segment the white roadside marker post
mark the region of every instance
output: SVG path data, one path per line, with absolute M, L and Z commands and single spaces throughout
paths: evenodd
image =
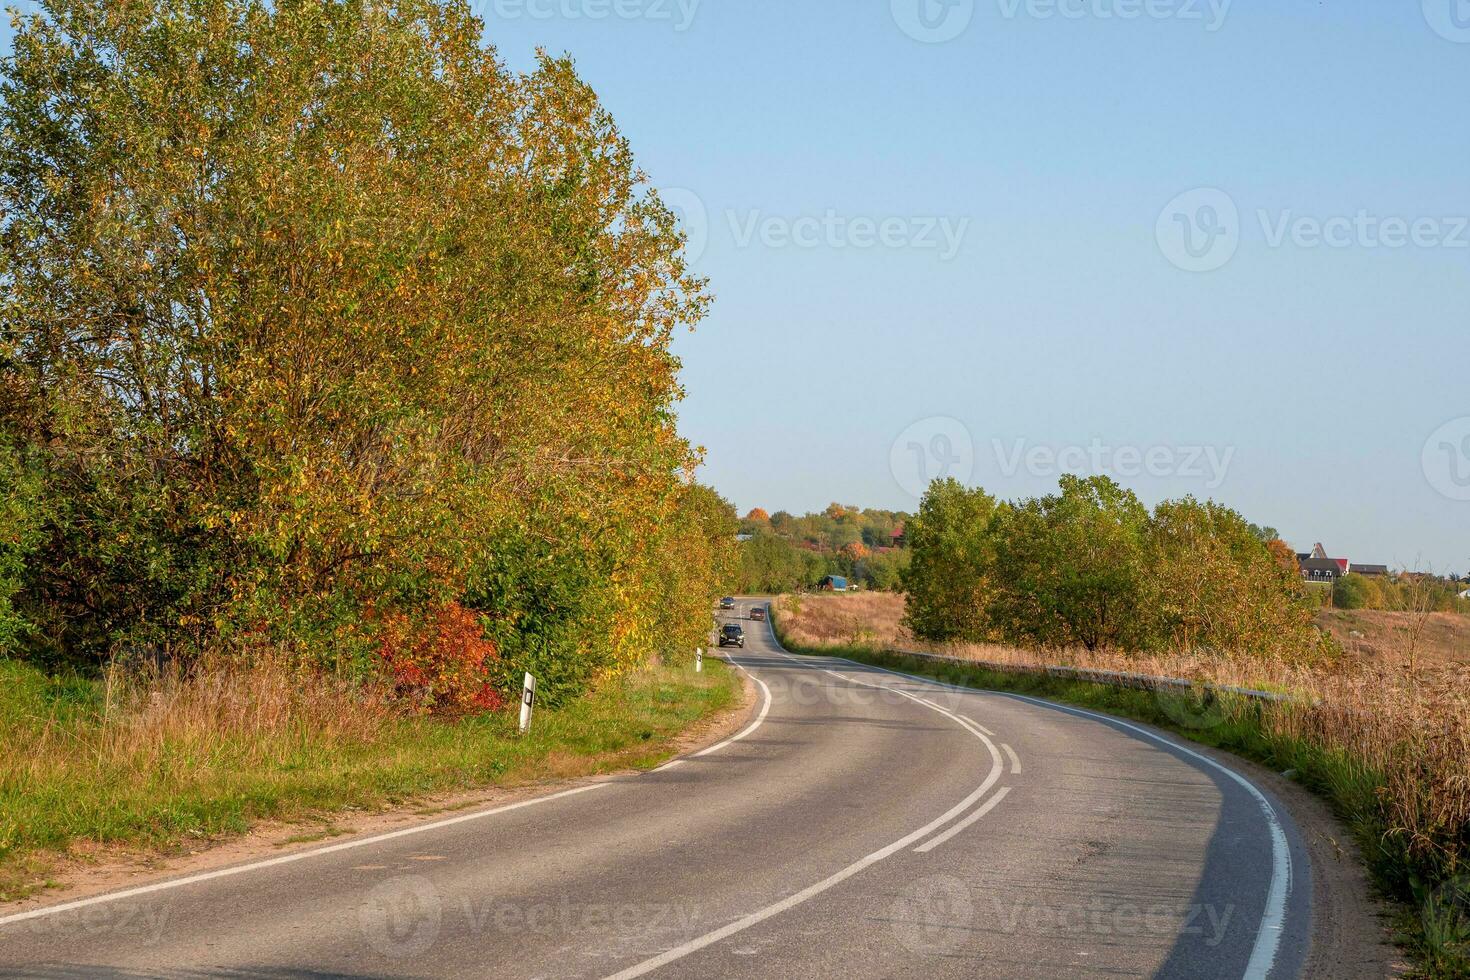
M 524 678 L 520 712 L 519 729 L 520 733 L 524 735 L 529 731 L 535 695 L 535 678 L 527 671 Z
M 696 648 L 696 660 L 695 669 L 697 673 L 702 672 L 702 648 Z

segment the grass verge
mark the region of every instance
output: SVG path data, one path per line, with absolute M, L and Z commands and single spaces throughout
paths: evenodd
M 530 735 L 519 737 L 514 712 L 449 719 L 398 716 L 364 690 L 328 685 L 266 666 L 243 676 L 192 677 L 119 696 L 105 681 L 50 677 L 24 664 L 0 662 L 0 819 L 0 901 L 16 900 L 50 884 L 49 875 L 64 857 L 111 845 L 165 853 L 188 843 L 245 832 L 256 820 L 317 818 L 352 809 L 377 809 L 428 794 L 651 766 L 673 753 L 677 735 L 738 701 L 739 677 L 713 657 L 699 675 L 687 667 L 652 667 L 633 673 L 557 710 L 537 709 Z
M 1295 781 L 1327 800 L 1356 839 L 1376 885 L 1398 906 L 1394 921 L 1396 936 L 1413 960 L 1419 977 L 1470 979 L 1470 878 L 1434 861 L 1413 856 L 1401 835 L 1392 832 L 1383 812 L 1388 783 L 1384 774 L 1343 748 L 1308 740 L 1272 726 L 1268 708 L 1251 699 L 1193 693 L 1166 693 L 1130 689 L 1030 673 L 997 670 L 970 664 L 941 662 L 899 654 L 860 644 L 804 644 L 786 635 L 777 616 L 773 624 L 782 643 L 792 652 L 841 656 L 863 663 L 972 688 L 1028 694 L 1147 723 L 1205 745 L 1228 751 L 1282 772 L 1290 771 Z

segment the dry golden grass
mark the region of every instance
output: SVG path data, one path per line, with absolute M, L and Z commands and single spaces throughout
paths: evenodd
M 1470 664 L 1470 616 L 1451 612 L 1418 613 L 1380 610 L 1349 610 L 1327 609 L 1318 613 L 1317 622 L 1337 639 L 1346 654 L 1355 660 L 1402 667 L 1411 660 L 1424 666 Z

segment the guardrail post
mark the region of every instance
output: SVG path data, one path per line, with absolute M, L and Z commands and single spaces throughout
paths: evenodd
M 526 672 L 524 678 L 520 712 L 519 731 L 522 735 L 527 733 L 530 726 L 535 696 L 535 680 L 531 673 Z

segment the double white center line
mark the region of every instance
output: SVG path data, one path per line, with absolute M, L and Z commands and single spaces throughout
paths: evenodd
M 1001 755 L 995 744 L 977 724 L 933 702 L 888 685 L 874 684 L 823 668 L 825 672 L 846 682 L 893 692 L 923 705 L 951 719 L 980 740 L 989 750 L 992 764 L 987 776 L 975 790 L 953 807 L 921 828 L 849 865 L 830 876 L 777 902 L 755 911 L 725 926 L 705 934 L 610 976 L 605 980 L 627 980 L 644 975 L 739 933 L 805 902 L 877 863 L 912 845 L 916 852 L 926 852 L 938 846 L 982 818 L 1004 799 L 1010 789 L 1004 787 L 972 813 L 951 828 L 926 843 L 919 842 L 963 814 L 986 796 L 1004 772 Z M 798 664 L 803 663 L 781 651 L 782 655 Z

